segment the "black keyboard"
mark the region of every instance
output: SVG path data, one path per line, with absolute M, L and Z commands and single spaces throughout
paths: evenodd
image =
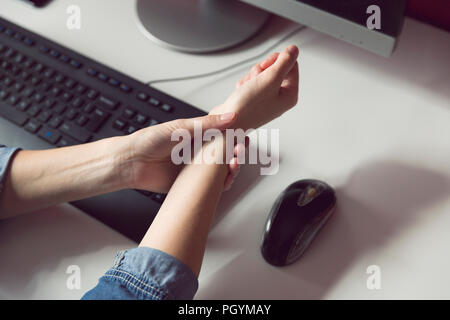
M 62 147 L 84 143 L 112 136 L 131 134 L 139 129 L 175 119 L 201 116 L 206 113 L 93 60 L 0 18 L 0 117 L 5 118 L 30 134 L 38 137 L 46 143 L 35 147 Z M 141 190 L 124 190 L 110 194 L 74 202 L 73 204 L 89 214 L 134 240 L 139 241 L 155 216 L 165 195 Z

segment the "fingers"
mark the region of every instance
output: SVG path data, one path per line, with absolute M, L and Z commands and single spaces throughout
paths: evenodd
M 246 82 L 251 79 L 256 77 L 257 76 L 266 69 L 272 65 L 277 60 L 279 53 L 276 52 L 271 54 L 263 61 L 258 63 L 254 66 L 251 68 L 250 72 L 246 74 L 243 78 L 236 83 L 236 88 L 238 88 L 244 84 Z
M 238 162 L 237 158 L 233 158 L 230 162 L 229 167 L 229 173 L 226 178 L 224 185 L 224 191 L 226 191 L 230 189 L 235 179 L 239 173 L 240 169 L 240 164 L 238 164 Z
M 246 136 L 245 139 L 245 144 L 237 144 L 234 148 L 234 156 L 230 162 L 229 165 L 229 174 L 228 174 L 224 184 L 224 191 L 226 191 L 230 189 L 235 179 L 238 175 L 240 171 L 241 167 L 241 165 L 238 160 L 239 156 L 241 153 L 245 153 L 248 149 L 248 148 L 250 141 L 248 136 Z
M 195 124 L 201 123 L 202 130 L 205 130 L 214 128 L 222 131 L 223 130 L 230 127 L 236 120 L 236 112 L 229 112 L 231 113 L 220 114 L 214 115 L 212 114 L 201 117 L 175 120 L 169 123 L 167 123 L 175 127 L 172 129 L 187 129 L 192 135 L 194 132 Z
M 268 56 L 268 58 L 264 61 L 260 63 L 260 67 L 264 70 L 274 64 L 277 59 L 279 55 L 278 51 Z
M 298 63 L 296 63 L 289 73 L 287 75 L 283 81 L 281 85 L 280 91 L 280 95 L 288 99 L 290 99 L 288 108 L 289 107 L 291 107 L 297 104 L 298 97 L 299 83 L 299 70 Z
M 292 45 L 286 48 L 281 54 L 279 54 L 277 59 L 269 69 L 266 71 L 281 82 L 283 80 L 296 64 L 299 51 L 297 47 Z

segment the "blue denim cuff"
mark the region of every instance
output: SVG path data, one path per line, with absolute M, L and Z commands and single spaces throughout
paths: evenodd
M 140 247 L 132 249 L 118 252 L 116 255 L 113 267 L 109 270 L 100 278 L 99 283 L 95 288 L 85 294 L 84 299 L 147 299 L 151 300 L 174 299 L 193 299 L 198 287 L 198 280 L 192 271 L 180 261 L 174 257 L 159 250 L 147 247 Z
M 9 148 L 3 145 L 0 145 L 0 193 L 2 192 L 4 184 L 4 182 L 10 162 L 14 155 L 18 150 L 21 150 L 18 148 Z

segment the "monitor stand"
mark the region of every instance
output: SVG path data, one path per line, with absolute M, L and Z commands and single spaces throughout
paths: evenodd
M 227 49 L 243 42 L 257 33 L 269 18 L 270 14 L 260 9 L 236 0 L 137 0 L 137 13 L 139 20 L 139 27 L 146 36 L 161 45 L 176 50 L 194 53 L 203 53 Z

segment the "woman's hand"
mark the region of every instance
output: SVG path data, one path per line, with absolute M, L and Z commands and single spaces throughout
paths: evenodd
M 177 120 L 141 130 L 128 137 L 132 147 L 131 179 L 133 188 L 149 190 L 157 192 L 167 192 L 183 166 L 173 164 L 170 157 L 172 148 L 179 142 L 170 142 L 171 133 L 178 129 L 186 129 L 193 135 L 195 121 L 201 121 L 203 130 L 214 128 L 221 130 L 232 127 L 246 129 L 258 127 L 278 117 L 297 103 L 299 76 L 297 58 L 299 49 L 295 46 L 289 46 L 280 54 L 274 53 L 265 60 L 255 65 L 236 85 L 236 89 L 232 94 L 223 104 L 216 107 L 211 111 L 209 116 L 198 118 Z M 232 159 L 229 165 L 230 172 L 225 182 L 225 189 L 229 188 L 239 169 L 236 159 Z M 235 155 L 239 150 L 245 146 L 235 146 Z
M 273 53 L 265 60 L 255 65 L 246 76 L 236 83 L 236 89 L 224 103 L 214 108 L 210 114 L 219 114 L 227 112 L 236 112 L 237 116 L 237 121 L 232 126 L 246 130 L 250 128 L 257 128 L 270 121 L 276 118 L 297 104 L 298 97 L 299 73 L 297 59 L 299 51 L 296 46 L 292 45 L 285 49 L 281 54 Z
M 203 131 L 209 129 L 213 128 L 221 130 L 231 127 L 236 120 L 236 114 L 233 112 L 224 114 L 209 115 L 202 117 L 187 119 L 179 119 L 143 129 L 129 136 L 125 137 L 129 146 L 130 153 L 126 158 L 127 166 L 129 170 L 126 170 L 130 180 L 129 185 L 133 188 L 147 190 L 157 192 L 167 192 L 181 169 L 183 165 L 175 165 L 171 158 L 171 150 L 179 141 L 171 141 L 171 137 L 173 132 L 180 129 L 186 129 L 193 137 L 194 129 L 194 122 L 201 123 Z M 236 145 L 234 151 L 236 157 L 230 161 L 229 168 L 229 173 L 225 181 L 224 190 L 229 189 L 240 169 L 236 156 L 245 147 L 241 145 Z

